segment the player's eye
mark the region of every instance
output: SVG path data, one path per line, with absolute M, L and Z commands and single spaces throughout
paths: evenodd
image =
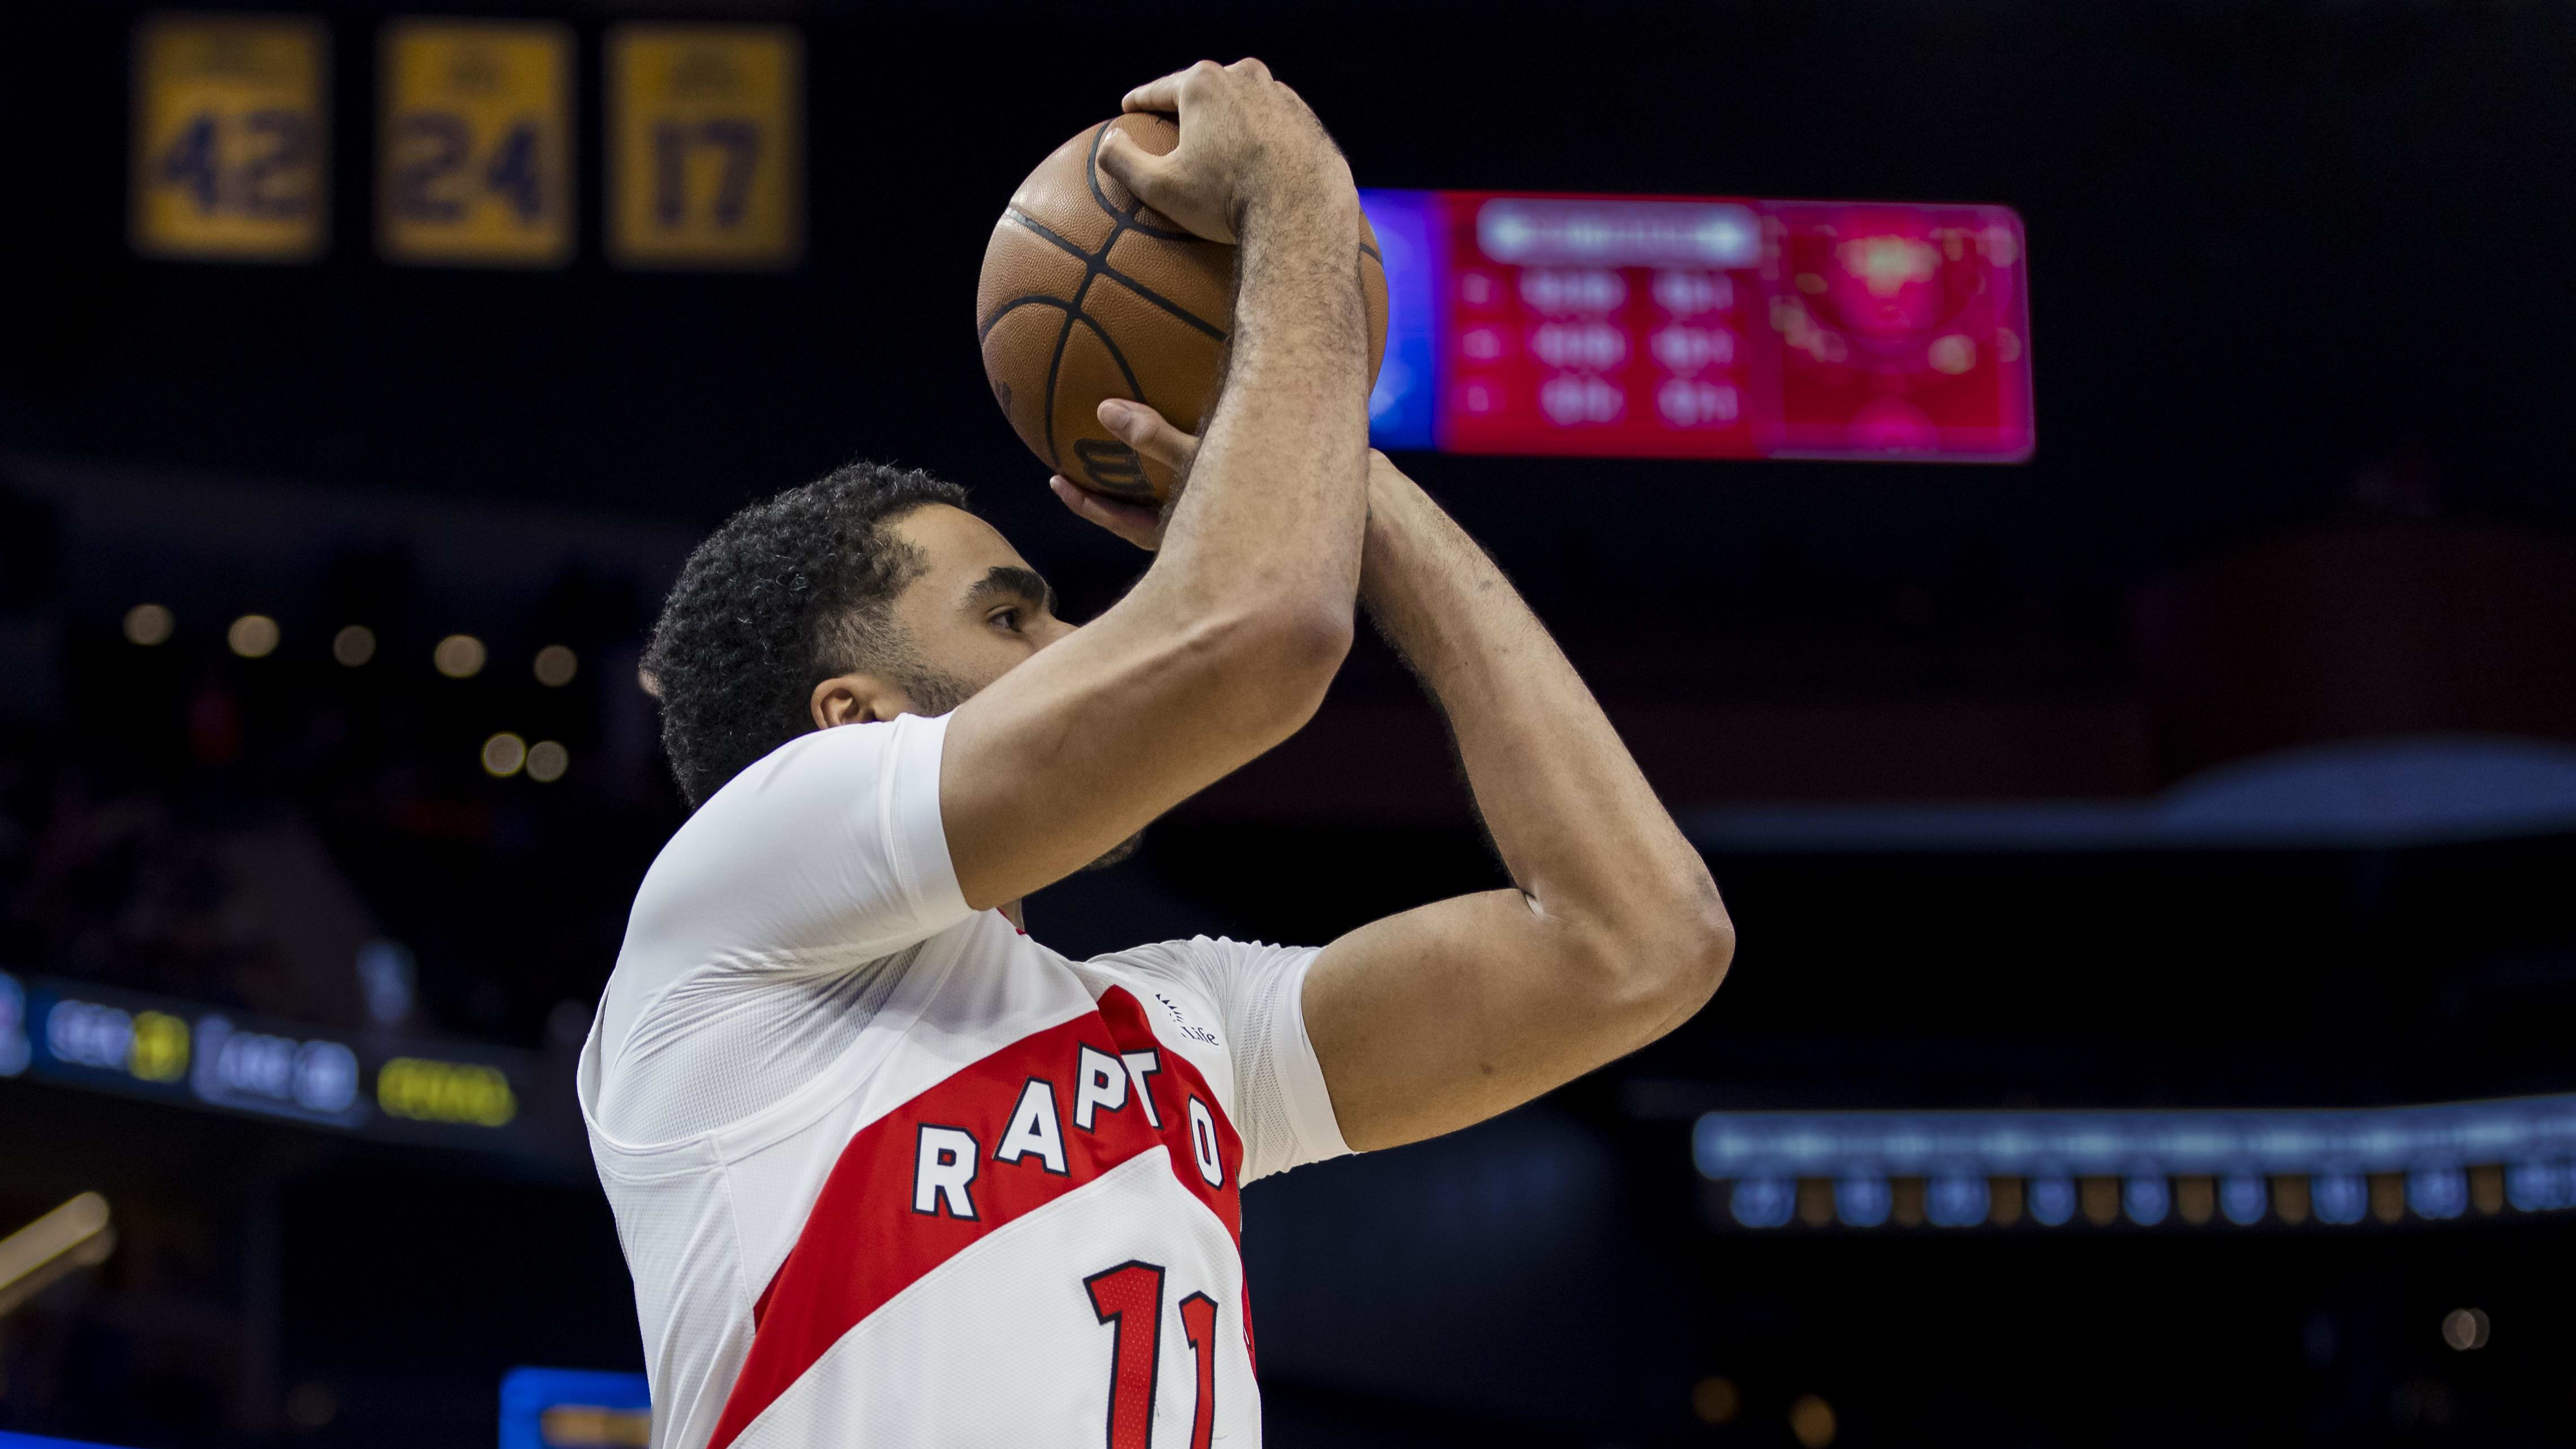
M 988 621 L 1013 632 L 1019 632 L 1021 625 L 1021 611 L 1017 608 L 1007 608 L 996 612 Z

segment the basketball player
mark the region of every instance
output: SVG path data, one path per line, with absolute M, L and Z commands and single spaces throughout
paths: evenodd
M 1179 147 L 1160 159 L 1111 139 L 1101 164 L 1180 224 L 1241 248 L 1229 376 L 1198 441 L 1136 405 L 1104 404 L 1103 422 L 1147 454 L 1189 469 L 1168 521 L 1056 485 L 1076 511 L 1158 551 L 1139 585 L 1087 627 L 1058 620 L 1047 584 L 950 484 L 863 464 L 743 510 L 692 554 L 647 654 L 676 778 L 697 809 L 647 873 L 580 1067 L 580 1098 L 636 1287 L 660 1449 L 838 1445 L 1205 1449 L 1260 1439 L 1252 1332 L 1237 1241 L 1240 1185 L 1298 1164 L 1442 1134 L 1505 1110 L 1652 1040 L 1696 1011 L 1722 978 L 1733 943 L 1715 888 L 1571 668 L 1495 566 L 1416 486 L 1367 449 L 1357 200 L 1346 164 L 1296 94 L 1252 62 L 1197 66 L 1130 93 L 1127 108 L 1178 113 Z M 1513 888 L 1426 905 L 1314 950 L 1195 938 L 1072 962 L 1023 930 L 1022 898 L 1126 847 L 1154 817 L 1286 738 L 1315 710 L 1351 639 L 1356 597 L 1438 698 Z

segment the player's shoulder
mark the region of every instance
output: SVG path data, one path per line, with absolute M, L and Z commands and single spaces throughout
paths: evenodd
M 890 772 L 926 767 L 936 769 L 938 753 L 919 748 L 942 737 L 947 719 L 902 715 L 891 721 L 868 721 L 809 731 L 781 744 L 721 785 L 692 815 L 690 825 L 709 818 L 720 820 L 758 812 L 765 806 L 794 805 L 811 800 L 816 791 L 877 780 Z
M 823 827 L 831 816 L 858 819 L 860 810 L 895 773 L 925 768 L 931 772 L 929 790 L 935 799 L 938 742 L 946 720 L 926 720 L 906 715 L 891 721 L 847 725 L 800 734 L 746 767 L 702 802 L 667 840 L 643 882 L 645 896 L 671 890 L 698 876 L 758 875 L 770 850 L 811 845 L 797 830 Z M 864 831 L 849 844 L 866 845 Z M 833 844 L 844 843 L 835 831 Z

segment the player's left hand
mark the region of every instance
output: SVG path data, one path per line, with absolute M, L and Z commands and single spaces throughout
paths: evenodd
M 1112 398 L 1100 403 L 1097 412 L 1101 422 L 1142 456 L 1165 466 L 1173 476 L 1184 478 L 1199 446 L 1199 439 L 1171 425 L 1154 409 L 1142 403 Z M 1059 474 L 1049 480 L 1054 493 L 1076 514 L 1149 552 L 1159 547 L 1168 510 L 1115 500 L 1079 487 Z

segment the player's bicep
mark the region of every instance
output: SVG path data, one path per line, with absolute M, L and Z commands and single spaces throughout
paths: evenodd
M 1304 990 L 1305 1021 L 1345 1139 L 1353 1149 L 1367 1151 L 1436 1136 L 1494 1116 L 1599 1066 L 1628 1048 L 1608 1029 L 1591 974 L 1575 966 L 1583 954 L 1563 923 L 1548 920 L 1519 890 L 1498 890 L 1437 902 L 1363 926 L 1326 947 L 1308 974 Z

